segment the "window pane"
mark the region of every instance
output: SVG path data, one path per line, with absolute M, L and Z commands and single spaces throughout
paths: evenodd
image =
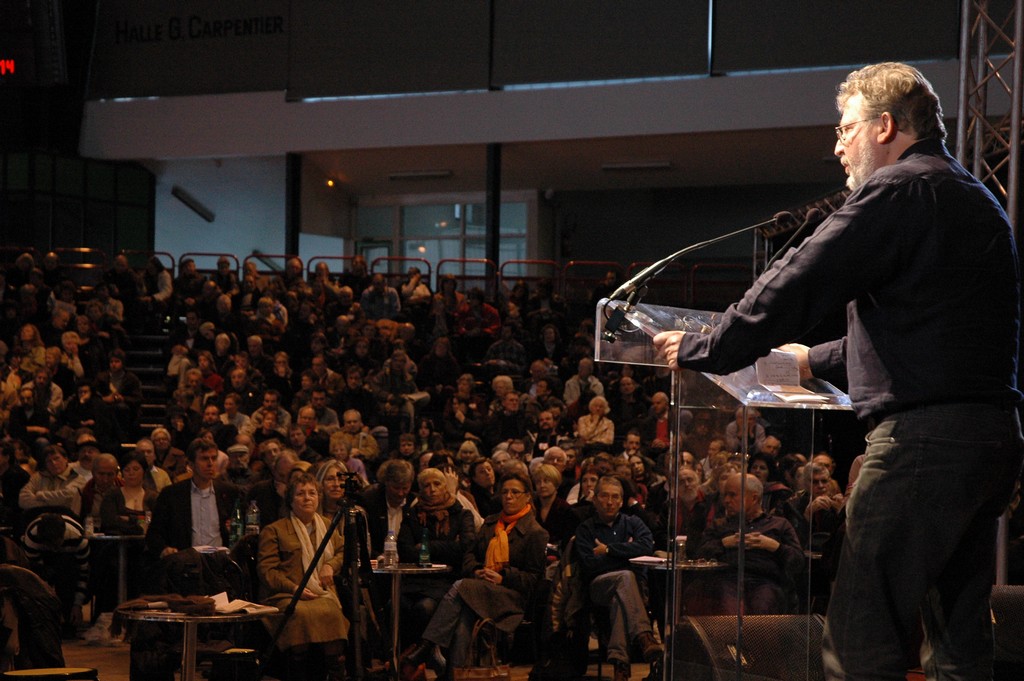
M 82 201 L 73 199 L 58 199 L 53 202 L 52 238 L 55 245 L 78 244 L 83 241 L 83 228 L 84 218 Z
M 514 235 L 526 234 L 527 230 L 527 207 L 525 203 L 503 203 L 500 210 L 500 235 Z
M 84 175 L 84 163 L 77 159 L 57 158 L 56 188 L 55 193 L 73 196 L 81 196 L 83 193 Z
M 382 238 L 391 239 L 393 235 L 395 210 L 393 206 L 385 206 L 381 207 L 360 207 L 357 211 L 357 234 L 362 238 Z
M 467 239 L 465 242 L 465 258 L 482 259 L 486 257 L 486 251 L 484 239 Z
M 526 245 L 524 236 L 517 238 L 501 238 L 499 245 L 499 264 L 508 260 L 521 260 L 526 258 Z M 484 239 L 466 239 L 465 258 L 480 259 L 486 258 L 486 251 Z M 476 265 L 481 274 L 483 265 Z
M 460 236 L 460 227 L 457 205 L 438 205 L 408 206 L 402 208 L 402 232 L 405 237 L 415 236 L 432 237 Z
M 118 169 L 117 182 L 117 188 L 118 198 L 121 202 L 148 205 L 151 200 L 153 178 L 151 174 L 144 169 L 121 165 Z
M 34 189 L 38 192 L 52 192 L 54 184 L 54 157 L 50 155 L 38 154 L 33 155 L 34 175 Z
M 389 257 L 391 253 L 391 247 L 390 243 L 372 242 L 358 242 L 356 248 L 357 253 L 364 256 L 372 273 L 374 263 L 377 258 Z
M 8 154 L 6 159 L 7 167 L 6 187 L 8 191 L 25 190 L 29 189 L 28 174 L 28 170 L 29 166 L 27 154 Z
M 410 239 L 403 241 L 403 256 L 408 257 L 423 258 L 430 263 L 432 272 L 436 272 L 438 262 L 443 259 L 456 259 L 461 257 L 461 241 L 457 239 Z
M 0 229 L 0 245 L 9 246 L 26 247 L 30 245 L 31 236 L 49 232 L 38 229 L 38 225 L 33 223 L 35 216 L 43 208 L 47 208 L 46 216 L 48 216 L 48 206 L 35 205 L 29 196 L 20 194 L 16 195 L 9 194 L 6 198 L 6 204 L 2 206 L 6 213 L 5 229 Z M 11 263 L 19 254 L 16 250 L 0 255 L 0 266 Z
M 127 206 L 118 206 L 117 215 L 117 235 L 119 248 L 134 250 L 150 250 L 152 246 L 152 228 L 149 207 Z
M 111 200 L 115 199 L 114 184 L 115 170 L 114 166 L 102 163 L 89 163 L 86 169 L 87 173 L 87 193 L 89 197 L 94 199 Z
M 526 246 L 524 238 L 504 238 L 500 240 L 499 249 L 499 262 L 505 262 L 511 260 L 521 260 L 526 258 Z
M 50 196 L 36 196 L 33 208 L 32 220 L 35 226 L 31 231 L 31 239 L 21 239 L 27 245 L 34 245 L 38 250 L 45 252 L 51 249 L 51 230 L 53 226 L 55 209 Z
M 527 230 L 527 204 L 521 203 L 502 203 L 500 210 L 500 235 L 519 234 L 525 234 Z M 466 209 L 466 234 L 484 236 L 486 231 L 486 213 L 484 204 L 467 204 Z
M 484 204 L 466 204 L 466 235 L 482 236 L 485 235 L 486 227 L 486 213 L 484 208 Z

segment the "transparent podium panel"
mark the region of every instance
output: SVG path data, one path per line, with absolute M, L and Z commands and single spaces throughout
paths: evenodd
M 655 367 L 667 367 L 665 360 L 656 355 L 652 338 L 662 331 L 680 330 L 689 333 L 708 333 L 719 323 L 720 313 L 643 304 L 628 307 L 624 301 L 610 301 L 604 299 L 598 304 L 595 346 L 595 357 L 597 361 Z M 800 382 L 799 386 L 760 384 L 756 366 L 749 366 L 725 376 L 688 371 L 682 371 L 685 402 L 677 406 L 708 407 L 734 407 L 741 404 L 756 407 L 774 407 L 798 409 L 852 409 L 849 397 L 829 383 L 818 379 Z M 624 319 L 613 342 L 603 334 L 608 319 L 620 311 Z
M 848 395 L 822 380 L 799 381 L 793 356 L 775 352 L 757 363 L 725 376 L 687 370 L 671 371 L 656 353 L 651 339 L 661 331 L 680 330 L 689 333 L 710 333 L 720 320 L 720 313 L 602 300 L 597 307 L 595 360 L 632 367 L 633 372 L 671 375 L 670 437 L 662 468 L 667 496 L 664 508 L 647 514 L 653 524 L 657 550 L 647 566 L 651 611 L 666 645 L 666 655 L 659 675 L 665 679 L 823 679 L 820 648 L 822 624 L 840 538 L 843 500 L 825 461 L 805 463 L 814 457 L 825 412 L 852 409 Z M 614 334 L 606 333 L 610 319 Z

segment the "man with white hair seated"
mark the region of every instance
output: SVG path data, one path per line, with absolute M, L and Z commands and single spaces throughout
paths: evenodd
M 726 426 L 725 437 L 727 447 L 733 452 L 747 451 L 751 453 L 760 451 L 767 436 L 764 426 L 759 422 L 760 413 L 757 409 L 741 406 L 735 410 L 735 419 Z M 747 449 L 744 449 L 744 440 L 746 441 Z
M 594 374 L 594 361 L 587 356 L 579 360 L 576 374 L 566 381 L 563 394 L 563 398 L 566 405 L 571 405 L 576 402 L 584 395 L 595 396 L 604 396 L 604 387 Z
M 496 477 L 502 477 L 504 466 L 513 459 L 507 450 L 508 442 L 502 442 L 495 447 L 490 458 Z
M 566 452 L 561 447 L 553 446 L 548 448 L 545 452 L 542 460 L 544 464 L 549 464 L 557 468 L 560 474 L 564 474 L 568 459 Z
M 740 536 L 739 525 L 741 517 L 744 524 L 744 590 L 742 607 L 744 614 L 786 614 L 789 610 L 790 598 L 794 593 L 793 578 L 801 568 L 803 553 L 795 531 L 789 521 L 782 517 L 766 515 L 761 507 L 762 483 L 754 476 L 748 473 L 744 482 L 740 473 L 734 473 L 723 482 L 722 494 L 726 515 L 705 527 L 697 557 L 726 563 L 731 568 L 694 581 L 686 591 L 687 612 L 696 615 L 735 615 L 740 607 L 736 586 Z
M 500 412 L 503 408 L 503 403 L 505 395 L 514 390 L 514 383 L 512 377 L 505 375 L 497 375 L 492 378 L 491 383 L 491 387 L 494 397 L 488 408 L 488 416 Z

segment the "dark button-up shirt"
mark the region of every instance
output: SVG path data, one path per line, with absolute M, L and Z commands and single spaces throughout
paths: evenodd
M 925 404 L 959 402 L 1014 403 L 1021 399 L 1015 379 L 1019 337 L 1019 272 L 1015 245 L 1007 216 L 991 193 L 950 156 L 939 140 L 922 140 L 909 147 L 895 164 L 880 168 L 798 248 L 789 252 L 755 282 L 740 301 L 725 313 L 721 323 L 710 335 L 686 334 L 680 346 L 679 363 L 685 367 L 722 374 L 744 367 L 776 346 L 800 337 L 839 304 L 848 304 L 848 337 L 811 349 L 811 368 L 816 374 L 845 365 L 854 407 L 861 417 Z

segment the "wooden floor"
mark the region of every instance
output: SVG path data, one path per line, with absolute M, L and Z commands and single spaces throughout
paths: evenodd
M 129 681 L 129 645 L 122 643 L 110 646 L 96 646 L 77 640 L 64 642 L 63 651 L 66 665 L 76 667 L 88 667 L 97 669 L 99 681 Z M 532 668 L 526 665 L 512 666 L 512 681 L 526 681 Z M 631 677 L 632 681 L 639 681 L 648 675 L 649 669 L 647 664 L 633 664 Z M 589 678 L 596 679 L 598 666 L 594 665 L 588 670 Z M 611 676 L 611 668 L 606 665 L 602 670 L 606 678 Z M 434 673 L 428 671 L 428 676 L 432 679 Z
M 81 641 L 65 641 L 63 647 L 66 666 L 97 668 L 99 681 L 129 681 L 129 645 L 121 643 L 117 645 L 100 647 L 89 645 Z M 527 681 L 532 666 L 521 665 L 512 667 L 512 681 Z M 645 664 L 633 664 L 631 677 L 632 681 L 640 681 L 648 675 L 649 667 Z M 910 670 L 907 675 L 907 681 L 924 681 L 924 675 L 918 670 Z M 597 665 L 592 665 L 588 670 L 588 679 L 597 680 Z M 610 666 L 605 666 L 602 670 L 606 679 L 610 677 L 611 671 Z M 428 672 L 429 679 L 433 680 L 433 672 Z

